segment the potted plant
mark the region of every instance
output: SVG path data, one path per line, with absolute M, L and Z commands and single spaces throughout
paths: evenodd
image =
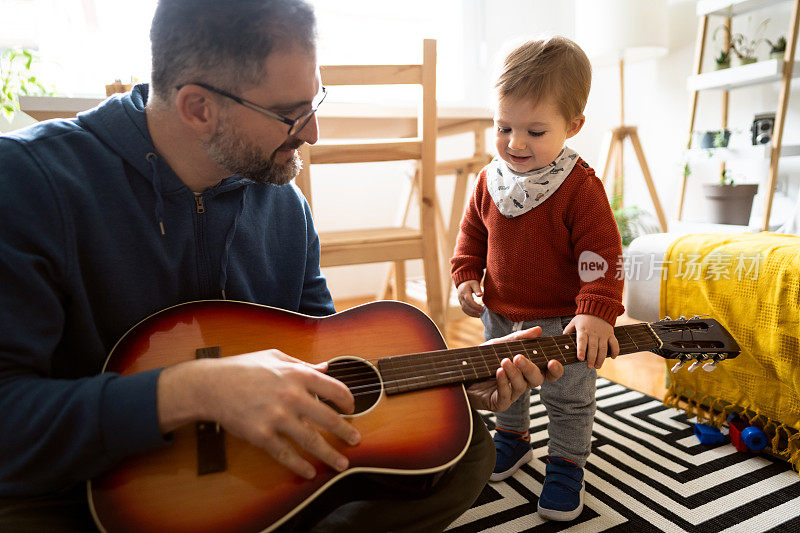
M 753 200 L 758 188 L 758 184 L 735 184 L 731 176 L 730 171 L 726 169 L 721 173 L 719 182 L 712 184 L 704 184 L 703 188 L 706 201 L 706 211 L 708 215 L 709 222 L 721 224 L 748 225 L 749 223 Z
M 705 149 L 723 148 L 727 147 L 731 136 L 731 130 L 727 129 L 720 130 L 715 130 L 695 131 L 695 145 L 700 148 Z
M 730 67 L 730 51 L 720 50 L 719 55 L 715 59 L 715 70 L 722 70 Z
M 784 58 L 786 47 L 786 40 L 784 36 L 781 36 L 774 42 L 768 39 L 764 39 L 771 46 L 770 53 L 770 59 L 777 59 L 781 60 Z
M 719 30 L 723 30 L 727 37 L 729 47 L 727 51 L 732 53 L 737 57 L 739 65 L 744 65 L 753 63 L 757 61 L 757 47 L 766 40 L 761 37 L 770 19 L 766 19 L 754 30 L 753 37 L 749 37 L 741 33 L 731 33 L 730 29 L 725 25 L 720 26 L 715 30 L 714 35 L 715 40 Z
M 636 206 L 622 206 L 622 197 L 618 195 L 612 198 L 610 202 L 611 208 L 620 233 L 623 248 L 627 248 L 634 239 L 640 235 L 660 232 L 659 228 L 649 220 L 650 216 L 648 212 Z
M 19 110 L 18 95 L 47 95 L 54 94 L 31 72 L 31 67 L 38 59 L 34 53 L 29 50 L 17 48 L 9 48 L 2 51 L 0 55 L 0 79 L 2 86 L 0 93 L 0 113 L 10 122 Z

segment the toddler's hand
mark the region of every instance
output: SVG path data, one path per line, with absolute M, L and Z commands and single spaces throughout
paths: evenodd
M 473 317 L 480 317 L 483 310 L 483 305 L 477 302 L 474 297 L 482 297 L 483 293 L 481 287 L 480 282 L 476 280 L 467 280 L 458 285 L 457 290 L 458 300 L 464 313 Z
M 577 356 L 578 360 L 586 360 L 588 368 L 600 369 L 610 349 L 610 358 L 615 358 L 619 353 L 619 345 L 613 331 L 613 326 L 601 318 L 586 314 L 580 314 L 575 316 L 565 328 L 563 332 L 565 334 L 576 332 Z

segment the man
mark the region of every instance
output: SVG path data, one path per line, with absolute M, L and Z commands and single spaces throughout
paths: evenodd
M 315 15 L 302 0 L 161 0 L 151 30 L 153 61 L 152 86 L 139 85 L 129 94 L 111 99 L 73 120 L 47 122 L 0 139 L 0 442 L 0 530 L 84 531 L 91 527 L 83 484 L 127 456 L 169 444 L 169 431 L 196 420 L 216 420 L 228 431 L 260 447 L 301 477 L 313 478 L 315 469 L 294 450 L 296 444 L 337 470 L 347 469 L 347 461 L 307 420 L 354 446 L 361 440 L 355 428 L 314 396 L 329 399 L 345 412 L 353 410 L 353 397 L 343 384 L 323 374 L 324 365 L 312 366 L 274 350 L 212 360 L 195 361 L 123 377 L 99 371 L 115 341 L 142 318 L 178 302 L 221 297 L 263 304 L 312 315 L 334 313 L 331 297 L 319 269 L 319 243 L 307 203 L 289 182 L 300 168 L 296 148 L 319 139 L 315 112 L 324 95 L 315 58 Z M 441 530 L 475 500 L 492 469 L 493 453 L 486 429 L 476 423 L 471 446 L 461 461 L 442 475 L 414 477 L 410 487 L 394 483 L 391 476 L 347 476 L 352 496 L 343 502 L 324 494 L 286 528 L 333 530 L 373 527 L 379 530 Z M 539 385 L 545 378 L 528 360 L 518 355 L 514 361 L 504 360 L 495 380 L 470 386 L 469 398 L 474 408 L 504 410 L 526 387 Z M 557 379 L 563 369 L 555 362 L 548 370 L 548 379 Z

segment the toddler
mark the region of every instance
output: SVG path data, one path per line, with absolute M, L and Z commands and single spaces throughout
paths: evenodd
M 545 481 L 536 511 L 545 519 L 571 521 L 582 512 L 584 491 L 583 468 L 589 454 L 594 413 L 596 372 L 607 356 L 615 357 L 620 350 L 612 328 L 621 311 L 622 282 L 613 272 L 621 252 L 621 238 L 602 183 L 584 160 L 564 142 L 578 133 L 586 120 L 583 113 L 591 83 L 591 66 L 584 52 L 568 38 L 557 37 L 527 42 L 509 54 L 497 83 L 495 120 L 497 157 L 481 171 L 461 224 L 451 270 L 461 307 L 466 314 L 482 318 L 486 340 L 539 324 L 545 336 L 576 332 L 579 364 L 567 365 L 562 379 L 541 385 L 540 396 L 549 416 L 549 442 Z M 504 480 L 532 458 L 528 390 L 505 412 L 498 413 L 495 437 L 497 459 L 491 481 Z M 606 272 L 580 272 L 579 264 L 590 260 L 594 264 L 605 261 Z

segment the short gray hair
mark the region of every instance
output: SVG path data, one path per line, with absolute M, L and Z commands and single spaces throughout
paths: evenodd
M 159 0 L 151 26 L 152 66 L 151 93 L 157 100 L 166 101 L 176 86 L 187 83 L 202 81 L 232 92 L 258 84 L 263 80 L 265 60 L 270 53 L 294 45 L 301 45 L 313 51 L 316 41 L 316 19 L 312 7 L 303 0 Z

